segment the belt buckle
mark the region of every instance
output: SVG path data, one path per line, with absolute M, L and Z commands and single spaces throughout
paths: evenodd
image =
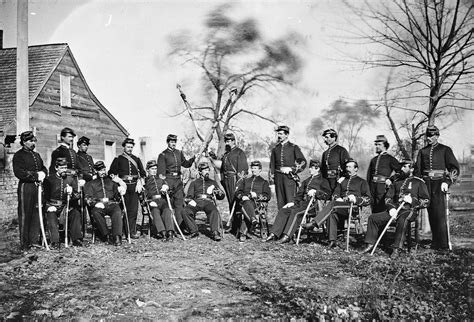
M 101 202 L 105 203 L 108 202 L 109 202 L 109 198 L 101 198 Z

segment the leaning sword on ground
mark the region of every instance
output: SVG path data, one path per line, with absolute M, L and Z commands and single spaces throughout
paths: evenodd
M 372 256 L 386 231 L 392 222 L 396 217 L 396 216 L 402 208 L 404 206 L 405 202 L 402 202 L 396 211 L 396 215 L 391 217 L 386 225 L 384 229 L 377 240 L 370 254 Z
M 38 212 L 40 225 L 40 229 L 41 231 L 43 244 L 45 245 L 46 250 L 48 250 L 49 252 L 50 249 L 47 242 L 46 237 L 44 226 L 42 208 L 42 186 L 41 182 L 39 182 L 37 183 L 38 187 Z
M 121 195 L 121 200 L 123 204 L 125 216 L 127 228 L 127 240 L 129 244 L 131 244 L 130 227 L 129 223 L 128 214 L 125 202 L 123 195 Z
M 175 225 L 183 240 L 186 241 L 186 239 L 180 228 L 175 215 L 175 212 L 171 204 L 170 198 L 167 190 L 166 193 L 166 201 L 167 199 L 168 207 L 170 208 L 173 220 Z
M 302 230 L 302 225 L 304 222 L 308 214 L 309 210 L 311 206 L 314 201 L 315 197 L 315 195 L 313 195 L 310 200 L 302 218 L 301 224 L 299 228 L 297 237 L 296 241 L 296 245 L 300 244 L 299 243 L 300 238 Z

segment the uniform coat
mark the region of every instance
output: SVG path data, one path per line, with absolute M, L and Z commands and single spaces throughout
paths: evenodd
M 347 150 L 343 147 L 337 144 L 336 144 L 324 151 L 321 160 L 321 170 L 322 176 L 328 180 L 331 188 L 331 192 L 335 192 L 334 191 L 336 187 L 338 178 L 344 173 L 343 168 L 345 160 L 349 159 L 349 154 Z

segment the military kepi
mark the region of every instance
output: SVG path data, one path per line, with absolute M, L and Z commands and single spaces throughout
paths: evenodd
M 375 140 L 373 141 L 376 142 L 388 142 L 387 138 L 383 135 L 377 135 Z
M 318 160 L 313 160 L 315 159 L 311 160 L 310 159 L 309 166 L 310 167 L 320 168 L 320 161 Z
M 157 163 L 156 160 L 151 160 L 147 162 L 146 167 L 147 170 L 152 167 L 157 167 Z
M 438 127 L 437 127 L 433 125 L 429 126 L 428 126 L 426 130 L 426 136 L 431 137 L 431 136 L 435 136 L 435 135 L 439 136 L 440 134 Z
M 198 171 L 201 171 L 205 169 L 209 169 L 209 167 L 208 163 L 204 162 L 203 162 L 199 164 L 198 167 Z
M 167 137 L 166 141 L 167 143 L 171 141 L 177 142 L 177 135 L 171 134 L 170 133 Z
M 66 127 L 61 130 L 60 135 L 62 137 L 67 136 L 65 135 L 70 134 L 75 137 L 76 136 L 75 132 L 70 128 Z
M 90 139 L 87 137 L 83 136 L 79 138 L 77 144 L 78 146 L 82 144 L 90 145 Z
M 123 141 L 122 145 L 124 148 L 126 144 L 130 144 L 135 145 L 134 139 L 128 138 L 127 138 Z
M 94 169 L 97 171 L 99 171 L 105 168 L 106 168 L 106 167 L 103 161 L 97 161 L 94 165 Z
M 20 134 L 20 144 L 23 145 L 23 143 L 30 140 L 37 141 L 35 136 L 34 135 L 33 131 L 25 131 Z
M 413 165 L 413 161 L 410 159 L 402 159 L 402 161 L 400 161 L 400 165 L 403 166 L 407 164 L 409 164 L 411 166 Z
M 333 129 L 327 129 L 323 131 L 322 135 L 323 137 L 327 135 L 330 135 L 332 137 L 337 137 L 337 132 Z
M 67 166 L 67 162 L 66 158 L 62 157 L 58 157 L 55 162 L 55 166 L 57 167 L 62 166 Z
M 290 130 L 288 126 L 284 125 L 280 125 L 282 126 L 278 126 L 275 131 L 277 132 L 282 131 L 286 133 L 287 134 L 289 134 Z
M 232 133 L 226 133 L 224 136 L 224 140 L 230 140 L 235 141 L 235 135 Z
M 254 161 L 252 161 L 250 165 L 250 167 L 254 167 L 255 166 L 260 168 L 261 170 L 262 166 L 262 165 L 260 161 L 256 160 Z

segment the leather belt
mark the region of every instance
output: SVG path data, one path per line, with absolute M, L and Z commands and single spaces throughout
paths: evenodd
M 199 194 L 196 199 L 210 199 L 210 196 L 206 194 Z
M 63 201 L 61 200 L 52 199 L 48 201 L 47 200 L 47 204 L 51 206 L 61 206 L 63 205 Z
M 153 195 L 151 198 L 153 200 L 160 199 L 163 197 L 160 195 Z
M 338 174 L 338 170 L 327 170 L 327 177 L 330 178 L 336 178 Z
M 167 172 L 166 174 L 167 178 L 168 176 L 171 177 L 178 177 L 182 174 L 179 172 Z
M 100 197 L 99 202 L 106 203 L 110 201 L 110 199 L 108 198 L 101 198 Z
M 385 182 L 388 178 L 388 177 L 380 175 L 374 175 L 372 179 L 372 182 L 377 183 L 385 183 Z
M 444 178 L 445 174 L 445 171 L 443 170 L 425 170 L 424 173 L 425 177 L 429 177 L 431 179 L 440 179 Z
M 126 175 L 119 177 L 124 181 L 128 183 L 135 183 L 137 181 L 138 177 L 138 175 Z

